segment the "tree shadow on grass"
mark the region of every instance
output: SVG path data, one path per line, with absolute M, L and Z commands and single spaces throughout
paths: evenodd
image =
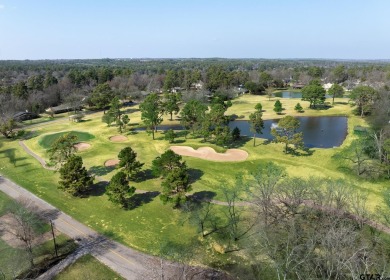
M 4 157 L 8 158 L 10 163 L 15 167 L 17 166 L 17 164 L 18 161 L 21 161 L 27 159 L 26 157 L 21 157 L 17 158 L 15 153 L 16 149 L 14 148 L 10 148 L 12 149 L 8 149 L 1 151 L 0 150 L 0 154 L 4 154 Z M 24 164 L 23 166 L 26 165 L 30 165 L 28 164 Z M 18 165 L 18 166 L 22 166 L 22 165 Z
M 309 149 L 311 148 L 305 147 L 304 149 L 300 150 L 294 149 L 290 147 L 287 148 L 289 154 L 296 156 L 303 157 L 312 156 L 314 154 L 315 150 Z
M 239 139 L 234 141 L 228 145 L 228 148 L 238 148 L 242 147 L 247 143 L 252 140 L 253 142 L 253 138 L 245 136 L 240 136 L 240 138 Z
M 137 182 L 141 182 L 149 180 L 155 178 L 155 176 L 153 174 L 151 169 L 146 169 L 141 171 L 137 174 L 137 178 L 136 180 Z
M 189 168 L 188 171 L 190 183 L 193 183 L 200 179 L 201 179 L 201 178 L 204 174 L 204 172 L 203 171 L 199 169 Z
M 84 197 L 97 196 L 101 196 L 106 192 L 106 188 L 109 183 L 110 182 L 105 181 L 101 181 L 97 183 L 92 185 L 88 191 L 82 196 Z
M 89 172 L 95 175 L 100 176 L 101 176 L 105 175 L 109 173 L 115 169 L 115 166 L 108 166 L 110 167 L 104 166 L 92 166 L 89 170 Z
M 191 195 L 188 196 L 188 197 L 192 202 L 196 203 L 200 203 L 204 201 L 209 201 L 213 199 L 216 195 L 216 193 L 212 191 L 199 191 L 201 192 L 196 192 Z
M 156 197 L 161 193 L 157 191 L 152 191 L 150 192 L 136 193 L 129 199 L 128 204 L 127 210 L 132 210 L 137 208 L 143 205 L 151 202 Z

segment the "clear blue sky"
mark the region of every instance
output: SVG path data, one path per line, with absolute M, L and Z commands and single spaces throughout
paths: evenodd
M 329 58 L 352 59 L 390 59 L 390 0 L 235 0 L 132 0 L 103 1 L 71 0 L 0 0 L 0 60 L 10 59 L 109 58 L 135 58 L 146 57 L 161 58 L 194 57 L 259 58 Z

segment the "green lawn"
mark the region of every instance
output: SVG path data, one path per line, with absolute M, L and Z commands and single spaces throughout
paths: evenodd
M 85 255 L 79 259 L 73 264 L 68 267 L 53 279 L 58 280 L 72 280 L 76 279 L 95 280 L 106 280 L 119 279 L 123 279 L 122 277 L 110 269 L 90 255 Z
M 0 240 L 0 272 L 4 273 L 7 279 L 13 279 L 15 275 L 17 275 L 28 268 L 29 264 L 27 252 L 22 248 L 13 248 L 1 239 Z M 53 240 L 49 240 L 33 249 L 35 258 L 35 263 L 38 263 L 48 256 L 54 254 Z M 75 250 L 75 244 L 67 237 L 63 235 L 60 235 L 56 238 L 60 254 Z M 8 208 L 14 201 L 2 192 L 0 192 L 0 216 L 6 214 Z M 42 234 L 50 230 L 50 226 L 44 222 L 37 224 L 34 228 L 37 234 Z
M 86 132 L 78 131 L 67 131 L 65 132 L 61 132 L 50 134 L 48 134 L 40 138 L 39 143 L 44 149 L 46 149 L 50 148 L 55 141 L 62 136 L 67 133 L 68 133 L 73 136 L 77 136 L 77 141 L 80 142 L 88 141 L 94 138 L 95 138 L 95 136 Z
M 92 228 L 136 249 L 154 254 L 160 254 L 160 243 L 169 241 L 183 246 L 197 238 L 196 229 L 186 223 L 182 224 L 183 214 L 178 210 L 173 210 L 170 205 L 163 205 L 154 192 L 160 190 L 161 179 L 151 178 L 149 174 L 152 160 L 169 148 L 169 143 L 163 139 L 163 133 L 157 133 L 155 142 L 146 132 L 126 133 L 127 141 L 119 143 L 110 142 L 109 137 L 118 134 L 116 127 L 109 127 L 101 121 L 102 112 L 86 116 L 86 121 L 77 123 L 67 121 L 48 124 L 34 129 L 37 136 L 24 142 L 38 154 L 47 159 L 46 149 L 39 144 L 45 136 L 60 131 L 81 131 L 96 137 L 85 141 L 91 144 L 91 148 L 78 153 L 82 157 L 86 168 L 108 181 L 116 171 L 102 166 L 106 160 L 116 158 L 122 147 L 131 146 L 138 154 L 139 161 L 144 162 L 145 177 L 141 181 L 132 183 L 136 188 L 152 192 L 146 195 L 137 195 L 137 199 L 144 204 L 131 210 L 123 210 L 109 202 L 102 187 L 95 188 L 88 198 L 73 198 L 57 189 L 58 173 L 43 169 L 40 164 L 21 149 L 17 142 L 2 139 L 3 145 L 0 149 L 0 172 L 21 185 Z M 246 161 L 233 163 L 214 162 L 190 157 L 184 157 L 191 171 L 193 181 L 193 192 L 211 192 L 215 199 L 224 200 L 221 184 L 221 179 L 232 182 L 238 172 L 249 174 L 262 164 L 271 161 L 285 167 L 290 176 L 309 177 L 315 176 L 347 179 L 355 184 L 357 189 L 368 193 L 368 206 L 373 213 L 377 205 L 383 205 L 382 191 L 386 182 L 370 182 L 356 178 L 353 174 L 340 171 L 340 163 L 331 157 L 350 144 L 357 136 L 353 134 L 353 127 L 357 125 L 368 126 L 365 120 L 352 115 L 350 106 L 345 98 L 338 98 L 334 107 L 326 110 L 309 110 L 307 102 L 291 99 L 280 100 L 286 109 L 284 113 L 296 116 L 320 116 L 343 115 L 348 116 L 348 135 L 341 147 L 330 149 L 314 149 L 311 156 L 284 155 L 282 144 L 266 144 L 261 140 L 257 141 L 258 145 L 254 148 L 251 139 L 247 139 L 240 148 L 249 152 L 249 157 Z M 269 101 L 266 96 L 245 95 L 233 101 L 233 106 L 229 108 L 228 114 L 243 115 L 246 120 L 257 102 L 261 102 L 264 110 L 264 119 L 281 118 L 272 111 L 276 97 Z M 135 105 L 129 112 L 131 127 L 141 124 L 139 108 Z M 207 143 L 201 143 L 199 139 L 189 139 L 180 144 L 195 147 L 214 146 Z M 298 101 L 305 109 L 305 113 L 297 113 L 292 109 Z M 165 119 L 164 123 L 177 123 Z M 185 141 L 183 137 L 176 140 Z

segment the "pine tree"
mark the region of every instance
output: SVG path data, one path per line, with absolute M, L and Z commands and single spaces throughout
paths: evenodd
M 107 187 L 106 192 L 109 198 L 109 200 L 115 204 L 119 204 L 120 206 L 124 208 L 128 207 L 129 203 L 129 200 L 131 197 L 135 192 L 135 187 L 130 187 L 128 181 L 124 172 L 120 171 L 112 177 L 111 181 Z
M 301 107 L 300 103 L 297 103 L 294 108 L 294 110 L 298 112 L 302 112 L 303 110 L 302 105 Z
M 277 100 L 274 105 L 274 109 L 273 110 L 278 114 L 280 114 L 283 110 L 282 104 L 281 104 L 280 100 Z
M 126 147 L 119 152 L 118 156 L 119 162 L 119 166 L 126 175 L 126 179 L 130 181 L 130 178 L 134 178 L 136 175 L 140 170 L 144 164 L 136 160 L 137 155 L 138 154 L 133 151 L 131 147 Z
M 81 156 L 71 155 L 66 162 L 59 170 L 60 175 L 59 188 L 75 196 L 78 196 L 82 194 L 87 191 L 92 184 L 94 179 L 93 176 L 89 175 L 85 167 L 83 167 L 83 162 Z
M 165 203 L 169 202 L 173 204 L 175 208 L 180 207 L 186 200 L 186 192 L 190 191 L 191 187 L 189 181 L 188 171 L 186 165 L 181 165 L 181 166 L 170 171 L 164 179 L 162 183 L 163 190 L 160 199 Z

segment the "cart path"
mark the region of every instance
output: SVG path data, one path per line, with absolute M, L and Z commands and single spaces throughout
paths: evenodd
M 134 250 L 107 238 L 88 227 L 84 225 L 28 191 L 4 177 L 0 177 L 0 190 L 12 198 L 17 199 L 27 200 L 31 201 L 38 210 L 40 215 L 49 220 L 52 220 L 56 229 L 73 239 L 78 241 L 80 244 L 81 251 L 77 251 L 73 257 L 72 261 L 85 254 L 90 253 L 103 263 L 122 276 L 127 279 L 151 279 L 156 278 L 151 273 L 151 269 L 159 259 Z M 49 277 L 40 279 L 51 279 L 53 274 Z

